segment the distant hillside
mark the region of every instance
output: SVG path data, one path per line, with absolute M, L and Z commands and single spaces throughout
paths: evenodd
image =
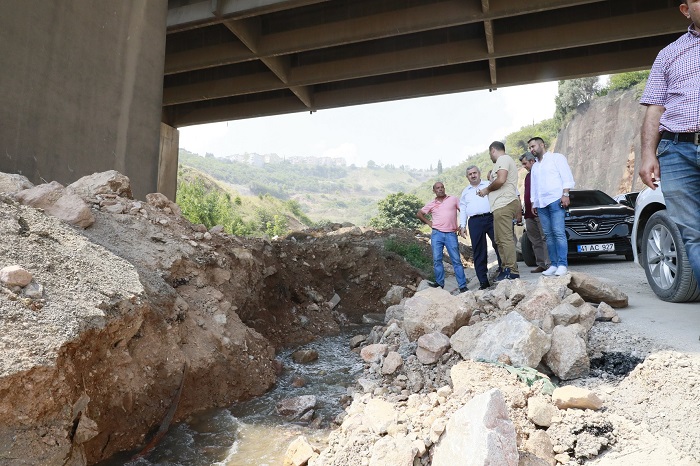
M 448 194 L 459 195 L 467 183 L 465 175 L 466 167 L 473 164 L 481 168 L 484 179 L 493 165 L 484 146 L 484 151 L 470 157 L 457 166 L 445 168 L 443 172 L 411 170 L 389 167 L 357 168 L 335 160 L 314 161 L 313 157 L 292 162 L 277 156 L 259 156 L 255 154 L 223 159 L 208 155 L 204 157 L 180 149 L 180 166 L 195 168 L 224 183 L 235 196 L 256 198 L 263 203 L 274 200 L 280 203 L 268 206 L 268 210 L 282 209 L 288 214 L 291 209 L 277 206 L 291 206 L 308 219 L 306 224 L 327 221 L 365 225 L 377 212 L 376 203 L 390 194 L 400 192 L 415 194 L 421 199 L 427 201 L 433 197 L 432 186 L 435 181 L 444 181 Z M 625 91 L 613 91 L 579 106 L 574 112 L 568 125 L 559 132 L 553 119 L 526 126 L 504 137 L 507 152 L 519 164 L 518 157 L 526 150 L 527 140 L 534 136 L 542 137 L 549 148 L 567 156 L 578 188 L 598 188 L 611 195 L 641 188 L 638 176 L 640 153 L 639 133 L 644 110 L 638 103 L 639 87 Z M 520 170 L 521 192 L 525 170 Z
M 410 191 L 432 176 L 435 172 L 387 167 L 362 168 L 323 164 L 303 163 L 293 163 L 283 160 L 258 166 L 230 159 L 224 159 L 211 156 L 203 157 L 181 149 L 179 156 L 179 165 L 195 168 L 226 184 L 240 196 L 270 196 L 284 201 L 295 200 L 303 212 L 313 221 L 349 222 L 359 225 L 366 225 L 371 217 L 377 214 L 376 203 L 391 193 Z

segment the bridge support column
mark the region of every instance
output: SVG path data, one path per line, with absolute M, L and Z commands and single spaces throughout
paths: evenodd
M 179 141 L 179 130 L 164 123 L 161 123 L 160 140 L 157 189 L 159 193 L 163 194 L 174 202 L 176 197 L 178 163 Z

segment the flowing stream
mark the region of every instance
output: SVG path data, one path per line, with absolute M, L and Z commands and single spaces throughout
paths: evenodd
M 166 435 L 155 448 L 144 457 L 131 460 L 139 451 L 125 452 L 100 463 L 99 466 L 245 466 L 281 466 L 288 445 L 297 435 L 305 435 L 313 445 L 322 445 L 329 432 L 327 427 L 342 410 L 339 400 L 361 375 L 364 365 L 358 354 L 351 352 L 348 342 L 349 338 L 360 333 L 367 334 L 372 326 L 356 327 L 342 331 L 341 335 L 323 338 L 299 348 L 282 351 L 278 356 L 283 362 L 285 369 L 274 388 L 262 396 L 227 408 L 213 409 L 193 415 L 184 422 L 172 425 Z M 302 395 L 315 395 L 317 399 L 316 415 L 322 418 L 321 429 L 294 422 L 277 414 L 275 405 L 282 399 Z M 317 361 L 305 364 L 296 364 L 290 354 L 297 349 L 310 349 L 318 351 L 319 357 Z M 303 387 L 295 387 L 292 382 L 300 377 L 307 381 Z

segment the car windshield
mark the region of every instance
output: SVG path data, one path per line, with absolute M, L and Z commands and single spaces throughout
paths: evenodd
M 616 205 L 617 203 L 613 198 L 601 191 L 595 190 L 587 190 L 583 191 L 570 191 L 570 207 L 582 207 L 600 205 Z

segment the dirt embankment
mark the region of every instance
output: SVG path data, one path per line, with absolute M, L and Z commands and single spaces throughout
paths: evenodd
M 166 414 L 182 382 L 183 388 L 174 420 L 211 406 L 222 406 L 263 393 L 275 382 L 275 351 L 285 345 L 301 343 L 338 330 L 338 323 L 372 311 L 391 284 L 413 286 L 419 277 L 402 259 L 381 249 L 384 238 L 378 233 L 352 228 L 300 234 L 281 241 L 244 240 L 192 225 L 177 214 L 177 205 L 153 198 L 150 203 L 136 201 L 103 186 L 80 192 L 96 219 L 86 230 L 72 228 L 37 209 L 24 206 L 3 194 L 0 204 L 0 268 L 18 265 L 33 275 L 31 286 L 0 286 L 0 424 L 0 464 L 92 464 L 117 452 L 142 446 Z

